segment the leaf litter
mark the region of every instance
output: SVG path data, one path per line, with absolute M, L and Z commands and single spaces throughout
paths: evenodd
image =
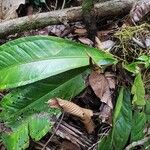
M 115 105 L 114 96 L 119 85 L 117 79 L 116 81 L 117 76 L 112 72 L 104 71 L 104 73 L 100 73 L 96 71 L 91 71 L 93 72 L 89 75 L 87 88 L 81 95 L 69 102 L 59 98 L 55 98 L 49 101 L 48 103 L 51 107 L 60 109 L 65 112 L 65 116 L 62 121 L 59 128 L 56 132 L 56 135 L 51 143 L 52 146 L 55 142 L 57 146 L 62 144 L 58 141 L 63 141 L 62 147 L 68 145 L 72 142 L 77 146 L 83 145 L 82 149 L 89 147 L 95 142 L 97 142 L 99 132 L 98 131 L 105 123 L 107 126 L 112 126 L 112 117 L 113 109 Z M 109 50 L 114 53 L 118 56 L 123 56 L 129 63 L 143 52 L 147 54 L 148 52 L 144 48 L 148 48 L 149 42 L 147 42 L 149 39 L 149 31 L 147 34 L 147 29 L 149 29 L 149 26 L 145 28 L 143 24 L 142 26 L 132 26 L 134 27 L 122 26 L 120 29 L 119 25 L 115 30 L 113 27 L 105 31 L 104 33 L 107 37 L 107 39 L 103 40 L 103 34 L 98 37 L 97 48 L 105 50 Z M 52 35 L 69 38 L 91 46 L 94 44 L 87 36 L 87 32 L 84 25 L 80 21 L 72 24 L 67 25 L 52 25 L 47 27 L 43 29 L 30 31 L 25 33 L 25 32 L 20 35 L 14 36 L 14 38 L 21 36 L 32 35 L 42 35 L 40 34 L 48 35 Z M 149 0 L 141 0 L 134 5 L 129 15 L 129 21 L 133 24 L 137 23 L 145 18 L 149 13 L 150 9 L 150 5 Z M 47 141 L 47 137 L 44 137 L 40 142 L 35 144 Z M 141 50 L 135 53 L 134 49 L 133 46 Z M 121 55 L 117 53 L 121 48 L 121 52 L 124 51 Z M 116 35 L 114 35 L 116 29 L 119 30 Z M 74 145 L 70 145 L 71 149 L 73 149 Z M 126 31 L 131 31 L 129 35 Z M 115 39 L 117 38 L 120 40 L 118 45 L 118 40 Z M 93 136 L 92 133 L 94 130 L 95 134 Z M 54 149 L 60 149 L 60 147 L 58 148 L 54 147 Z M 132 58 L 129 56 L 133 56 L 132 60 L 129 60 Z M 102 123 L 99 123 L 99 119 L 100 119 Z M 74 28 L 70 30 L 71 26 Z M 108 33 L 110 29 L 111 34 Z M 91 139 L 89 138 L 95 138 L 95 140 Z M 68 140 L 66 143 L 64 139 Z M 103 32 L 102 30 L 97 32 Z M 146 43 L 146 47 L 145 46 L 144 42 Z M 142 31 L 142 36 L 140 35 Z M 128 48 L 133 48 L 129 50 Z M 98 117 L 95 115 L 98 114 Z M 134 52 L 134 56 L 132 55 Z M 143 100 L 143 93 L 142 98 Z

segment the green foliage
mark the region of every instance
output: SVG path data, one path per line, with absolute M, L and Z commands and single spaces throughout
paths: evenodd
M 33 36 L 19 39 L 12 41 L 0 46 L 0 89 L 11 89 L 10 92 L 3 99 L 0 103 L 0 107 L 2 108 L 2 112 L 0 112 L 0 120 L 12 129 L 12 132 L 7 132 L 2 134 L 2 139 L 5 145 L 8 150 L 19 150 L 26 149 L 29 145 L 29 139 L 31 138 L 35 141 L 40 140 L 52 127 L 54 122 L 53 118 L 60 115 L 60 110 L 49 108 L 46 102 L 53 97 L 57 97 L 68 100 L 77 95 L 85 89 L 85 79 L 89 73 L 89 58 L 91 57 L 94 63 L 100 66 L 103 65 L 109 65 L 116 64 L 117 60 L 111 54 L 77 43 L 59 38 L 48 36 Z M 147 122 L 150 123 L 150 103 L 144 99 L 145 93 L 144 84 L 142 80 L 142 76 L 140 72 L 140 65 L 144 65 L 148 69 L 150 65 L 150 58 L 146 55 L 141 55 L 136 61 L 130 64 L 124 64 L 124 68 L 136 75 L 131 92 L 127 89 L 122 87 L 119 92 L 113 116 L 113 125 L 109 135 L 102 139 L 99 144 L 99 149 L 106 150 L 123 150 L 128 141 L 133 142 L 142 139 L 144 136 L 143 130 Z M 135 110 L 132 117 L 131 93 L 133 94 L 133 102 L 134 106 L 144 106 L 145 109 L 141 112 Z
M 25 149 L 29 146 L 29 142 L 28 129 L 28 125 L 29 124 L 25 123 L 20 126 L 18 125 L 19 126 L 15 129 L 14 129 L 12 133 L 7 134 L 3 134 L 2 138 L 4 143 L 4 144 L 8 150 L 18 150 Z
M 140 72 L 140 69 L 138 65 L 140 63 L 134 62 L 130 64 L 123 64 L 123 67 L 128 71 L 132 73 L 137 74 Z
M 127 142 L 131 131 L 132 121 L 132 111 L 131 102 L 130 93 L 127 89 L 121 88 L 117 101 L 117 102 L 114 113 L 113 118 L 113 127 L 111 131 L 108 136 L 107 136 L 103 139 L 102 140 L 99 144 L 99 150 L 111 150 L 116 149 L 114 150 L 119 150 L 123 149 Z
M 83 0 L 82 5 L 82 12 L 85 13 L 89 13 L 93 8 L 94 4 L 93 0 Z
M 56 116 L 61 112 L 58 110 L 48 108 L 47 104 L 44 102 L 47 102 L 50 98 L 55 97 L 60 97 L 65 99 L 69 99 L 80 93 L 85 87 L 83 75 L 84 77 L 87 73 L 88 72 L 82 73 L 85 68 L 81 68 L 83 69 L 74 70 L 63 73 L 59 75 L 55 76 L 49 78 L 30 85 L 25 86 L 17 89 L 15 89 L 11 92 L 2 100 L 1 105 L 3 109 L 2 113 L 1 114 L 1 120 L 2 120 L 9 123 L 8 124 L 11 128 L 14 126 L 14 122 L 17 125 L 11 134 L 6 134 L 3 136 L 3 140 L 8 150 L 12 150 L 11 147 L 14 147 L 14 150 L 24 149 L 24 147 L 28 147 L 28 136 L 22 136 L 19 129 L 26 125 L 27 123 L 27 129 L 30 135 L 30 137 L 36 141 L 40 140 L 51 128 L 53 123 L 49 120 L 54 116 Z M 21 141 L 27 141 L 22 144 L 19 143 L 18 138 L 22 139 Z M 42 115 L 41 113 L 47 113 L 50 115 L 46 116 Z M 10 148 L 9 147 L 9 142 L 13 143 L 12 144 Z M 19 126 L 20 122 L 22 122 L 21 125 L 20 124 Z M 26 131 L 24 127 L 24 132 Z
M 107 65 L 111 64 L 116 63 L 116 59 L 114 59 L 112 55 L 87 46 L 70 41 L 59 38 L 48 36 L 33 36 L 29 37 L 26 37 L 11 41 L 1 46 L 0 47 L 0 89 L 5 89 L 12 88 L 32 83 L 58 74 L 69 70 L 89 65 L 89 57 L 92 57 L 93 60 L 100 65 Z
M 36 141 L 40 140 L 52 127 L 53 123 L 52 124 L 52 120 L 50 120 L 50 118 L 49 114 L 44 114 L 40 113 L 42 114 L 32 115 L 33 116 L 29 117 L 28 122 L 28 126 L 30 135 L 33 140 Z M 56 113 L 60 112 L 58 111 L 54 111 L 53 109 L 53 113 L 50 114 L 53 115 L 51 114 L 56 115 Z
M 145 103 L 145 97 L 144 99 L 145 93 L 144 85 L 142 80 L 141 73 L 138 73 L 135 78 L 134 83 L 132 87 L 132 90 L 131 91 L 134 96 L 133 99 L 132 103 L 138 105 L 143 105 L 141 106 L 145 105 L 146 101 Z
M 142 140 L 140 139 L 144 138 L 144 130 L 146 123 L 146 116 L 144 112 L 140 112 L 136 111 L 138 112 L 134 112 L 132 123 L 131 137 L 130 142 L 131 140 L 131 143 L 135 141 Z
M 85 78 L 89 72 L 87 69 L 89 65 L 89 58 L 91 57 L 93 61 L 99 65 L 107 65 L 114 64 L 117 62 L 111 54 L 103 52 L 93 48 L 67 40 L 59 38 L 47 36 L 34 36 L 30 37 L 26 37 L 22 38 L 12 41 L 0 46 L 0 89 L 5 89 L 17 87 L 17 88 L 11 90 L 9 94 L 6 95 L 0 103 L 0 107 L 2 108 L 2 112 L 0 114 L 0 121 L 2 121 L 13 130 L 8 133 L 3 133 L 2 138 L 5 145 L 8 150 L 19 150 L 27 148 L 29 144 L 29 136 L 36 141 L 40 140 L 51 128 L 53 124 L 52 116 L 57 116 L 61 111 L 49 108 L 46 102 L 50 99 L 54 97 L 59 97 L 63 99 L 70 99 L 75 96 L 79 94 L 85 87 Z
M 150 66 L 150 56 L 146 55 L 143 55 L 139 57 L 138 60 L 142 61 L 145 65 L 145 68 L 149 68 Z
M 78 69 L 69 71 L 46 79 L 35 83 L 33 84 L 18 88 L 13 90 L 7 95 L 4 98 L 0 103 L 3 110 L 0 115 L 1 115 L 0 119 L 4 121 L 10 122 L 14 122 L 18 118 L 22 118 L 30 116 L 32 114 L 42 112 L 49 112 L 51 113 L 54 112 L 50 110 L 45 102 L 47 102 L 50 98 L 57 97 L 63 98 L 65 99 L 69 99 L 80 93 L 85 87 L 84 80 L 82 73 L 86 68 L 81 68 L 83 69 Z M 86 72 L 83 74 L 87 74 Z
M 147 55 L 142 55 L 137 59 L 138 60 L 129 64 L 123 64 L 123 66 L 126 70 L 135 74 L 138 74 L 140 71 L 140 67 L 138 66 L 143 65 L 144 65 L 144 66 L 146 69 L 150 67 L 150 57 Z
M 150 100 L 147 100 L 146 102 L 145 109 L 146 119 L 148 124 L 150 124 Z
M 38 115 L 33 115 L 29 117 L 29 118 L 22 122 L 20 122 L 16 124 L 11 125 L 12 129 L 12 132 L 8 134 L 4 133 L 2 136 L 3 141 L 7 149 L 8 150 L 19 150 L 26 149 L 29 145 L 29 136 L 36 141 L 40 140 L 50 129 L 52 127 L 52 123 L 48 114 L 36 114 Z

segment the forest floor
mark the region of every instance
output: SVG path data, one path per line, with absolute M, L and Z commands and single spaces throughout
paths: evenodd
M 70 101 L 83 108 L 92 110 L 94 114 L 91 119 L 93 124 L 87 123 L 88 127 L 87 128 L 80 118 L 68 113 L 64 111 L 56 120 L 52 131 L 50 132 L 39 141 L 35 142 L 31 140 L 30 145 L 28 149 L 57 150 L 97 150 L 100 141 L 111 132 L 113 119 L 114 110 L 117 102 L 118 90 L 121 86 L 127 87 L 131 87 L 135 81 L 134 80 L 137 69 L 136 63 L 132 64 L 135 60 L 137 60 L 141 55 L 147 57 L 150 61 L 150 29 L 149 20 L 150 4 L 143 6 L 145 4 L 137 4 L 127 13 L 123 14 L 119 14 L 111 18 L 104 18 L 96 21 L 96 32 L 93 33 L 95 39 L 93 40 L 89 34 L 90 29 L 87 26 L 83 20 L 67 22 L 63 21 L 63 23 L 59 24 L 48 25 L 43 28 L 33 29 L 30 30 L 8 35 L 0 39 L 0 44 L 3 44 L 7 42 L 21 37 L 37 35 L 47 35 L 59 37 L 87 45 L 110 53 L 116 56 L 116 57 L 121 62 L 116 65 L 109 66 L 102 70 L 96 66 L 92 60 L 90 62 L 92 72 L 85 80 L 87 86 L 85 90 Z M 78 0 L 71 0 L 67 1 L 57 0 L 47 0 L 43 3 L 27 3 L 20 5 L 17 9 L 17 14 L 18 18 L 46 12 L 81 6 L 82 2 Z M 142 78 L 145 90 L 145 98 L 148 102 L 150 99 L 150 62 L 141 57 L 141 59 L 146 67 L 145 69 L 141 63 L 138 67 L 141 69 Z M 136 149 L 143 149 L 143 144 L 136 143 L 135 145 L 130 145 Z M 5 91 L 0 94 L 1 99 L 10 91 Z M 5 150 L 4 144 L 0 144 L 0 149 Z M 149 130 L 149 121 L 145 129 Z M 1 131 L 4 127 L 3 124 L 0 124 Z M 133 144 L 128 141 L 125 145 Z M 127 67 L 126 62 L 133 65 L 128 66 Z M 5 18 L 12 18 L 9 15 Z M 122 63 L 126 67 L 122 68 Z M 105 92 L 105 98 L 103 97 Z M 59 100 L 57 100 L 57 101 L 59 105 Z

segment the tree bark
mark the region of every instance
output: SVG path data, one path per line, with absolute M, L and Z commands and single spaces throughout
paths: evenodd
M 15 19 L 14 19 L 0 23 L 0 38 L 4 37 L 8 35 L 16 33 L 33 29 L 41 28 L 45 27 L 49 25 L 58 24 L 66 22 L 73 22 L 82 20 L 82 8 L 80 7 L 74 7 L 70 8 L 61 10 L 53 11 L 45 13 L 41 13 L 30 16 L 23 17 Z M 94 5 L 97 18 L 100 19 L 107 17 L 107 18 L 112 17 L 110 18 L 115 17 L 119 15 L 123 15 L 127 14 L 130 10 L 134 2 L 139 1 L 137 0 L 113 0 L 105 2 L 96 4 Z

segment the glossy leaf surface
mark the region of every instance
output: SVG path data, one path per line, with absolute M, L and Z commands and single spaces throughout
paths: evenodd
M 55 37 L 49 36 L 32 36 L 30 37 L 26 37 L 11 41 L 1 46 L 0 47 L 0 89 L 12 88 L 32 83 L 66 71 L 69 70 L 89 65 L 89 57 L 91 57 L 97 64 L 102 65 L 108 65 L 116 63 L 116 59 L 114 59 L 112 55 L 103 51 L 100 51 L 94 48 L 89 47 L 81 44 Z
M 3 100 L 2 100 L 0 104 L 3 110 L 0 114 L 0 119 L 4 121 L 9 121 L 11 122 L 16 121 L 16 118 L 23 118 L 32 114 L 42 112 L 48 112 L 52 113 L 53 109 L 51 110 L 45 102 L 54 97 L 59 97 L 63 99 L 69 99 L 75 96 L 81 92 L 85 87 L 84 78 L 87 74 L 86 69 L 84 68 L 80 68 L 63 73 L 56 76 L 53 76 L 44 80 L 37 82 L 36 83 L 12 90 L 12 92 L 5 96 Z
M 19 150 L 27 148 L 29 144 L 29 135 L 35 141 L 40 140 L 51 128 L 54 122 L 53 118 L 60 114 L 60 110 L 49 108 L 47 102 L 51 98 L 56 97 L 60 97 L 66 99 L 70 99 L 80 93 L 85 87 L 84 81 L 89 71 L 83 71 L 87 68 L 80 68 L 63 73 L 46 79 L 35 83 L 30 85 L 15 89 L 4 98 L 1 103 L 3 110 L 0 115 L 1 115 L 0 120 L 7 122 L 9 126 L 13 129 L 12 133 L 3 135 L 3 140 L 8 150 Z M 8 145 L 11 141 L 11 146 Z M 22 140 L 20 142 L 18 138 Z M 27 135 L 25 136 L 26 131 Z M 13 147 L 13 149 L 10 148 Z

